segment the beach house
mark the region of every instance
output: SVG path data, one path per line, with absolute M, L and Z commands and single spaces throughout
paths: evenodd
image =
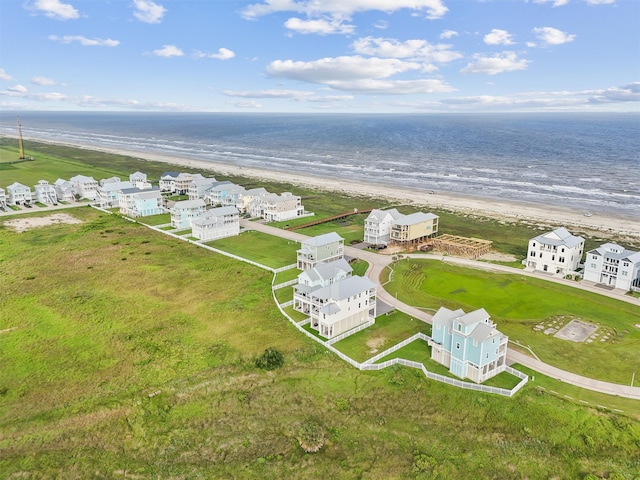
M 304 215 L 304 208 L 301 202 L 301 197 L 288 192 L 283 192 L 281 195 L 273 194 L 263 197 L 258 200 L 261 204 L 261 217 L 268 222 L 276 222 L 289 220 L 300 217 Z
M 391 227 L 390 234 L 390 241 L 405 245 L 415 243 L 437 234 L 439 218 L 437 215 L 430 213 L 417 212 L 409 215 L 404 215 L 394 221 Z
M 69 202 L 75 201 L 74 200 L 73 185 L 69 181 L 59 178 L 53 183 L 58 201 Z
M 466 314 L 461 308 L 454 311 L 441 307 L 432 318 L 432 339 L 427 342 L 432 349 L 431 354 L 432 359 L 448 368 L 450 372 L 461 378 L 467 378 L 475 382 L 480 383 L 505 370 L 508 338 L 495 328 L 495 324 L 491 321 L 488 313 L 483 308 Z
M 365 220 L 364 223 L 364 242 L 373 245 L 381 246 L 386 245 L 390 238 L 391 228 L 394 222 L 404 216 L 395 209 L 384 210 L 373 209 Z
M 297 268 L 303 271 L 312 268 L 319 262 L 328 262 L 339 259 L 344 257 L 344 239 L 334 232 L 329 233 L 314 237 L 301 242 L 301 247 L 297 252 Z
M 12 205 L 22 205 L 31 203 L 32 199 L 31 188 L 18 182 L 15 182 L 8 186 L 6 192 L 7 198 L 7 204 Z
M 121 182 L 121 181 L 120 177 L 115 176 L 99 180 L 99 186 L 103 186 L 110 183 L 117 183 Z
M 171 215 L 171 224 L 173 228 L 180 229 L 186 229 L 191 228 L 191 221 L 199 217 L 205 210 L 205 203 L 203 199 L 198 199 L 194 200 L 189 200 L 179 201 L 174 204 L 170 211 Z
M 374 283 L 366 277 L 350 276 L 344 279 L 309 292 L 309 309 L 310 325 L 322 336 L 329 339 L 370 321 L 375 321 L 376 311 L 376 288 Z
M 576 270 L 582 258 L 584 246 L 584 240 L 582 237 L 573 235 L 562 226 L 550 232 L 545 233 L 533 238 L 529 241 L 526 267 L 530 269 L 564 276 Z
M 200 174 L 180 173 L 174 179 L 173 192 L 177 195 L 187 195 L 189 191 L 190 184 L 195 180 L 202 180 L 206 178 Z M 215 182 L 215 178 L 211 180 Z
M 135 188 L 133 184 L 129 181 L 125 181 L 123 182 L 118 180 L 104 183 L 101 180 L 101 185 L 98 187 L 95 201 L 96 205 L 102 208 L 119 208 L 119 196 L 121 191 Z
M 76 175 L 78 176 L 71 177 L 69 181 L 72 184 L 73 194 L 79 198 L 82 198 L 91 200 L 95 200 L 97 196 L 97 191 L 99 184 L 92 176 Z
M 6 209 L 7 205 L 7 202 L 5 190 L 2 188 L 0 188 L 0 209 Z
M 124 215 L 134 218 L 160 214 L 165 212 L 162 202 L 163 200 L 159 187 L 139 189 L 134 187 L 134 188 L 120 190 L 118 200 L 119 208 L 119 212 Z
M 245 191 L 244 187 L 235 184 L 231 182 L 224 182 L 210 188 L 206 193 L 205 198 L 206 204 L 221 206 L 237 206 L 237 202 L 239 195 Z
M 204 242 L 237 235 L 240 233 L 239 216 L 238 210 L 234 207 L 219 207 L 204 211 L 198 218 L 191 219 L 192 236 Z
M 631 290 L 640 291 L 640 252 L 629 250 L 619 245 L 612 243 L 606 243 L 595 249 L 587 252 L 584 267 L 584 280 L 589 281 L 627 291 Z
M 174 192 L 175 188 L 174 188 L 175 180 L 181 173 L 173 171 L 168 171 L 161 174 L 159 181 L 159 187 L 161 192 Z
M 344 258 L 329 262 L 320 262 L 313 267 L 304 271 L 298 275 L 298 282 L 294 287 L 293 308 L 298 311 L 310 315 L 312 307 L 312 296 L 313 292 L 321 288 L 345 279 L 352 275 L 353 270 Z
M 54 185 L 49 184 L 49 182 L 45 180 L 40 180 L 34 188 L 35 192 L 36 200 L 41 203 L 51 205 L 58 205 L 58 199 L 55 187 Z
M 269 193 L 264 187 L 258 187 L 243 191 L 239 194 L 237 207 L 241 213 L 248 214 L 253 217 L 260 217 L 261 215 L 250 214 L 253 211 L 260 210 L 259 206 L 262 206 L 262 199 L 273 194 Z
M 205 193 L 211 188 L 220 183 L 213 177 L 203 177 L 201 178 L 195 178 L 190 182 L 187 193 L 190 200 L 203 199 L 205 198 Z
M 147 175 L 139 171 L 137 171 L 129 175 L 129 180 L 134 188 L 145 189 L 151 189 L 152 185 L 147 179 Z

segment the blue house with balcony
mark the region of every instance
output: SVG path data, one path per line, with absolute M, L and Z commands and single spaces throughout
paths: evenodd
M 491 321 L 488 313 L 483 308 L 466 314 L 461 308 L 454 311 L 441 307 L 433 317 L 432 338 L 428 343 L 432 347 L 431 358 L 437 362 L 447 367 L 451 373 L 461 378 L 467 378 L 477 383 L 481 383 L 495 375 L 505 370 L 508 338 L 495 328 L 495 324 Z

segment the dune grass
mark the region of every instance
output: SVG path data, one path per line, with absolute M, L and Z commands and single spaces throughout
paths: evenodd
M 578 289 L 519 275 L 501 274 L 459 267 L 433 260 L 404 260 L 396 265 L 392 281 L 384 287 L 390 292 L 398 292 L 398 298 L 411 305 L 436 309 L 443 305 L 451 309 L 462 308 L 467 312 L 484 307 L 502 332 L 512 339 L 531 347 L 541 360 L 569 371 L 590 377 L 618 383 L 627 383 L 634 365 L 640 365 L 640 330 L 636 326 L 640 317 L 640 307 Z M 607 342 L 577 343 L 559 339 L 533 329 L 547 319 L 562 316 L 581 319 L 594 324 L 611 335 Z

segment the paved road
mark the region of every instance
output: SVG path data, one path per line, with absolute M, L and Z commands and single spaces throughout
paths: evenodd
M 596 380 L 559 369 L 522 353 L 509 349 L 507 359 L 509 363 L 518 363 L 540 373 L 575 386 L 602 393 L 640 400 L 640 387 L 633 387 Z M 444 257 L 424 254 L 404 255 L 413 258 L 426 258 L 443 261 L 469 267 L 499 272 L 526 275 L 568 285 L 575 288 L 580 288 L 631 303 L 639 303 L 638 300 L 615 291 L 609 291 L 593 285 L 580 283 L 525 271 L 510 267 L 448 256 Z M 366 275 L 379 286 L 381 273 L 392 263 L 391 255 L 384 255 L 351 247 L 345 247 L 345 255 L 365 260 L 370 265 Z M 382 288 L 378 288 L 377 297 L 412 317 L 431 323 L 432 315 L 422 310 L 399 301 L 396 297 Z M 299 242 L 309 238 L 305 235 L 246 220 L 241 220 L 241 226 L 247 229 L 251 229 Z

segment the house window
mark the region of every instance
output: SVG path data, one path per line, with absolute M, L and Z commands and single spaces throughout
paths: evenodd
M 563 257 L 559 257 L 559 262 L 561 263 L 565 263 L 565 258 Z
M 441 330 L 441 324 L 437 323 L 436 325 L 436 329 L 439 330 Z
M 629 263 L 627 262 L 623 262 L 623 266 L 626 267 L 630 266 L 629 265 Z
M 457 324 L 457 330 L 459 331 L 463 330 L 461 328 L 461 324 Z
M 461 345 L 460 344 L 458 341 L 456 344 L 456 349 L 459 350 Z
M 486 359 L 488 359 L 489 358 L 489 354 L 487 353 L 486 355 Z
M 533 251 L 531 251 L 530 254 L 531 257 L 535 257 L 535 252 Z
M 596 269 L 597 267 L 598 266 L 594 263 L 593 262 L 590 266 L 592 269 Z
M 533 242 L 532 245 L 534 248 L 536 246 L 535 242 Z
M 627 276 L 628 274 L 628 272 L 627 271 L 623 271 L 621 272 L 622 276 Z
M 555 255 L 552 255 L 552 261 L 555 261 Z

